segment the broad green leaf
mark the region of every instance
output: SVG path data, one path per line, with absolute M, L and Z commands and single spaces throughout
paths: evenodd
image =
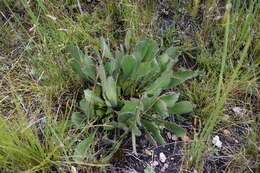
M 74 60 L 69 61 L 69 63 L 73 70 L 78 76 L 79 74 L 80 79 L 85 80 L 86 80 L 86 77 L 84 73 L 82 72 L 80 63 L 77 61 L 73 59 Z
M 102 84 L 103 83 L 106 81 L 106 72 L 104 67 L 102 63 L 102 61 L 98 67 L 98 74 Z
M 81 61 L 81 60 L 84 56 L 84 54 L 77 46 L 70 44 L 67 48 L 68 53 L 79 62 Z
M 165 88 L 170 84 L 171 80 L 171 78 L 170 78 L 172 74 L 173 73 L 169 72 L 165 71 L 167 72 L 162 73 L 160 77 L 156 79 L 157 80 L 153 82 L 150 87 L 148 87 L 145 91 L 146 94 L 151 94 L 151 95 L 158 91 L 159 90 L 161 90 Z
M 125 101 L 124 105 L 120 112 L 118 112 L 118 118 L 119 122 L 125 122 L 130 118 L 137 115 L 139 112 L 140 101 L 137 99 L 132 99 L 129 101 Z
M 86 116 L 84 116 L 80 113 L 78 112 L 74 112 L 71 117 L 71 120 L 73 124 L 74 125 L 78 127 L 80 127 L 86 118 Z
M 90 147 L 93 143 L 94 145 L 94 141 L 95 133 L 93 133 L 84 140 L 78 144 L 76 148 L 74 154 L 74 158 L 75 156 L 74 160 L 78 162 L 82 162 L 84 159 L 84 157 L 86 157 L 91 148 Z
M 141 118 L 141 122 L 146 130 L 151 133 L 151 134 L 156 141 L 159 145 L 164 145 L 165 142 L 160 133 L 160 129 L 159 128 L 155 123 L 142 119 Z
M 154 41 L 148 40 L 150 41 L 147 41 L 146 45 L 148 48 L 148 49 L 144 57 L 144 61 L 147 62 L 149 62 L 153 60 L 158 50 L 158 46 L 155 41 Z
M 111 104 L 112 106 L 116 106 L 117 104 L 117 85 L 115 80 L 114 80 L 112 76 L 109 76 L 104 84 L 103 88 L 104 88 L 106 96 L 106 97 Z
M 132 34 L 131 30 L 128 30 L 126 34 L 125 40 L 124 41 L 125 47 L 127 51 L 130 50 L 130 45 Z
M 105 68 L 108 73 L 108 75 L 111 75 L 111 77 L 116 70 L 117 70 L 118 66 L 116 59 L 115 59 L 111 60 L 111 61 L 106 63 L 105 66 Z
M 124 56 L 121 62 L 122 64 L 122 69 L 124 73 L 125 76 L 127 77 L 131 76 L 132 71 L 135 70 L 135 67 L 137 63 L 136 58 L 135 60 L 134 56 Z
M 155 172 L 154 168 L 149 165 L 144 169 L 144 173 L 155 173 Z
M 170 83 L 169 86 L 169 88 L 173 88 L 177 86 L 185 81 L 189 79 L 197 76 L 198 74 L 198 73 L 196 70 L 195 72 L 191 71 L 182 71 L 180 72 L 174 72 Z
M 153 121 L 162 126 L 163 126 L 169 131 L 175 134 L 177 134 L 175 135 L 181 137 L 185 135 L 185 129 L 184 129 L 181 127 L 180 127 L 175 123 L 159 119 L 149 115 L 147 115 L 147 119 L 148 118 Z
M 142 61 L 144 58 L 149 48 L 148 49 L 147 42 L 147 38 L 145 37 L 141 37 L 138 41 L 134 50 L 134 55 L 137 59 L 137 60 L 139 63 L 142 62 Z
M 191 103 L 187 101 L 183 101 L 176 103 L 173 107 L 169 107 L 168 110 L 169 113 L 172 114 L 180 114 L 178 115 L 182 114 L 189 113 L 193 111 L 193 107 Z
M 104 56 L 110 59 L 114 59 L 114 58 L 111 52 L 110 51 L 110 50 L 107 44 L 106 45 L 106 41 L 102 38 L 102 48 L 103 56 Z
M 86 89 L 85 91 L 84 89 L 84 94 L 86 101 L 88 104 L 92 104 L 102 106 L 106 105 L 105 104 L 104 102 L 100 97 L 96 96 L 94 92 L 88 89 Z
M 162 117 L 167 116 L 168 116 L 168 110 L 167 105 L 163 100 L 159 99 L 154 105 L 154 107 L 153 107 Z
M 141 136 L 141 132 L 135 124 L 132 129 L 132 130 L 136 137 L 137 136 Z
M 179 53 L 175 47 L 171 47 L 169 48 L 164 52 L 170 57 L 173 58 L 177 58 L 179 56 L 180 52 Z
M 92 59 L 90 59 L 92 58 L 88 56 L 84 56 L 84 58 L 82 60 L 82 65 L 81 63 L 82 68 L 81 68 L 83 73 L 88 77 L 93 80 L 97 79 L 96 78 L 96 65 Z
M 176 123 L 171 122 L 167 121 L 164 121 L 164 125 L 167 130 L 175 134 L 175 135 L 179 137 L 183 137 L 184 136 L 186 132 L 185 133 L 185 129 L 184 129 L 176 124 Z
M 145 62 L 147 63 L 140 63 L 137 68 L 136 71 L 135 70 L 133 74 L 136 75 L 132 77 L 135 78 L 137 80 L 138 80 L 147 75 L 153 70 L 151 66 L 151 63 Z
M 146 96 L 142 98 L 141 101 L 143 105 L 144 108 L 145 109 L 141 111 L 147 111 L 147 109 L 152 108 L 152 106 L 154 99 L 153 97 L 148 97 Z
M 179 93 L 175 93 L 171 92 L 173 93 L 167 93 L 166 95 L 162 96 L 160 100 L 164 101 L 167 105 L 167 107 L 173 107 L 178 100 L 179 98 L 180 93 L 179 95 Z
M 94 107 L 94 105 L 87 102 L 85 98 L 81 100 L 80 103 L 80 109 L 84 112 L 86 117 L 88 118 L 92 118 L 95 114 Z

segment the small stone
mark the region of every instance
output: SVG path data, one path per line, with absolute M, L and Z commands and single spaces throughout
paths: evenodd
M 172 139 L 173 141 L 177 141 L 178 139 L 179 138 L 175 135 L 172 135 Z
M 230 135 L 231 134 L 229 130 L 226 129 L 222 132 L 226 135 Z
M 154 168 L 160 164 L 156 161 L 154 161 L 151 163 L 151 167 Z
M 169 166 L 166 162 L 163 166 L 165 169 L 169 167 Z
M 213 139 L 212 142 L 213 144 L 219 148 L 223 147 L 222 146 L 222 143 L 219 138 L 220 137 L 216 135 Z
M 71 172 L 73 173 L 77 173 L 77 169 L 73 166 L 71 166 Z
M 159 155 L 159 160 L 163 163 L 165 163 L 166 159 L 167 159 L 164 153 L 161 152 Z
M 182 137 L 182 140 L 185 142 L 189 142 L 190 140 L 190 138 L 186 135 Z
M 152 151 L 145 149 L 144 152 L 145 154 L 151 156 L 152 155 Z
M 232 109 L 236 114 L 240 115 L 244 115 L 247 111 L 248 110 L 238 107 L 233 107 Z

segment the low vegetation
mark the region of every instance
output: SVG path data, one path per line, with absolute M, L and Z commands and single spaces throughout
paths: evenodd
M 51 0 L 47 1 L 3 0 L 0 4 L 0 126 L 0 172 L 103 172 L 185 172 L 189 171 L 206 172 L 260 172 L 259 157 L 260 134 L 259 127 L 259 58 L 260 46 L 258 30 L 260 2 L 255 0 L 244 1 L 238 0 L 216 1 L 209 0 L 203 1 L 196 0 L 190 1 L 134 1 L 127 0 L 113 1 Z

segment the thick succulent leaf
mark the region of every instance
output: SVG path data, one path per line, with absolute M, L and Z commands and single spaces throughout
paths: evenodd
M 198 72 L 197 71 L 193 72 L 194 71 L 183 71 L 179 72 L 174 72 L 170 83 L 169 86 L 169 88 L 173 88 L 177 86 L 187 80 L 197 76 L 198 74 Z
M 140 63 L 137 68 L 135 72 L 134 70 L 134 75 L 136 75 L 132 77 L 135 78 L 137 80 L 138 80 L 152 72 L 153 69 L 152 68 L 151 63 L 145 62 L 147 63 Z
M 103 106 L 105 105 L 104 101 L 99 97 L 92 91 L 88 89 L 86 89 L 85 91 L 84 89 L 84 94 L 86 102 L 88 103 L 86 104 L 92 104 L 96 105 Z
M 103 56 L 104 56 L 110 59 L 114 59 L 114 58 L 107 44 L 106 45 L 106 41 L 102 38 L 102 48 Z
M 155 123 L 142 119 L 141 118 L 141 122 L 146 130 L 151 133 L 151 134 L 156 141 L 159 145 L 164 145 L 165 142 L 160 133 L 160 129 L 159 129 L 158 125 L 155 124 Z
M 121 62 L 122 63 L 122 67 L 121 65 L 124 75 L 126 76 L 124 77 L 128 77 L 131 76 L 133 69 L 134 71 L 137 63 L 137 62 L 135 58 L 136 57 L 129 55 L 131 56 L 124 56 Z
M 112 106 L 116 106 L 117 104 L 117 86 L 116 82 L 113 78 L 112 76 L 109 76 L 103 86 L 103 89 L 104 87 L 106 97 L 111 104 Z
M 182 114 L 189 113 L 193 111 L 193 106 L 190 102 L 186 101 L 184 101 L 176 103 L 173 107 L 168 108 L 168 112 L 171 114 L 180 114 L 178 115 Z
M 178 100 L 179 99 L 179 95 L 181 94 L 172 92 L 170 93 L 165 94 L 167 95 L 162 96 L 160 100 L 164 101 L 167 105 L 167 107 L 173 107 Z
M 67 48 L 68 53 L 79 62 L 81 61 L 81 60 L 84 56 L 84 54 L 77 46 L 70 44 Z
M 78 112 L 74 112 L 71 117 L 71 121 L 73 124 L 74 125 L 78 127 L 80 127 L 83 123 L 86 118 L 87 117 Z
M 136 99 L 132 99 L 129 101 L 125 101 L 124 105 L 120 112 L 118 112 L 118 118 L 119 122 L 125 122 L 130 118 L 136 116 L 138 113 L 139 115 L 139 110 L 138 110 L 140 106 L 140 100 Z
M 155 111 L 157 111 L 160 115 L 164 117 L 167 116 L 168 116 L 168 110 L 167 105 L 163 100 L 159 99 L 154 105 L 154 107 L 153 107 Z
M 161 90 L 165 88 L 169 85 L 171 81 L 171 77 L 172 73 L 167 71 L 163 73 L 162 73 L 160 77 L 155 80 L 157 81 L 154 81 L 146 90 L 145 88 L 145 93 L 147 94 L 151 94 L 151 95 L 158 91 L 159 90 Z
M 127 30 L 126 36 L 124 41 L 125 47 L 127 51 L 130 49 L 130 45 L 132 34 L 131 30 L 129 30 L 128 32 Z
M 175 123 L 167 121 L 164 121 L 164 125 L 167 130 L 173 133 L 177 136 L 179 137 L 183 137 L 185 134 L 186 133 L 184 128 L 183 128 L 179 126 Z
M 174 64 L 178 61 L 178 57 L 180 53 L 176 50 L 176 48 L 171 47 L 167 49 L 165 53 L 158 57 L 157 60 L 160 65 L 161 71 L 167 70 L 171 69 Z
M 86 157 L 91 148 L 90 147 L 93 143 L 94 145 L 94 141 L 95 133 L 91 133 L 93 134 L 89 134 L 91 135 L 89 136 L 77 145 L 77 146 L 74 153 L 74 160 L 78 162 L 82 162 L 84 158 L 85 157 Z

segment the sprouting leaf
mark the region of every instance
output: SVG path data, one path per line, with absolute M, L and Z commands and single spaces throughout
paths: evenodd
M 110 59 L 114 59 L 114 58 L 112 54 L 109 49 L 108 45 L 107 45 L 105 40 L 102 38 L 102 46 L 103 56 L 104 56 Z
M 171 107 L 174 106 L 174 105 L 178 100 L 180 94 L 179 93 L 175 93 L 171 92 L 173 93 L 169 93 L 163 96 L 162 96 L 160 100 L 164 101 L 167 105 L 167 107 Z
M 174 114 L 182 114 L 189 113 L 193 111 L 193 107 L 191 103 L 187 101 L 183 101 L 176 103 L 173 107 L 169 107 L 168 109 L 169 113 Z
M 96 142 L 94 142 L 95 133 L 91 133 L 93 134 L 89 134 L 91 135 L 89 136 L 84 140 L 78 144 L 75 150 L 74 155 L 74 160 L 77 162 L 82 162 L 87 155 L 91 148 L 89 147 Z
M 103 89 L 104 87 L 106 98 L 108 99 L 112 106 L 116 106 L 117 104 L 117 85 L 115 80 L 114 80 L 112 76 L 109 76 L 104 84 Z
M 164 121 L 164 125 L 167 130 L 175 134 L 175 135 L 179 137 L 183 137 L 184 136 L 186 132 L 185 133 L 185 129 L 184 129 L 176 124 L 176 123 L 171 122 L 167 121 Z
M 169 85 L 169 88 L 173 88 L 177 86 L 185 81 L 189 79 L 197 76 L 198 74 L 198 73 L 196 70 L 195 72 L 191 71 L 183 71 L 179 72 L 175 72 L 173 73 L 171 81 Z
M 78 112 L 74 112 L 71 117 L 71 122 L 72 120 L 73 125 L 75 125 L 79 127 L 80 127 L 86 118 L 86 116 L 84 116 L 80 113 Z
M 122 69 L 124 73 L 125 76 L 127 77 L 131 76 L 132 71 L 135 70 L 135 67 L 137 63 L 136 58 L 135 60 L 134 56 L 124 56 L 121 62 L 122 64 Z
M 141 122 L 146 130 L 151 133 L 151 134 L 156 141 L 159 145 L 164 145 L 165 142 L 160 133 L 160 129 L 159 129 L 158 125 L 155 124 L 155 123 L 142 119 L 141 118 Z
M 132 34 L 131 30 L 128 30 L 126 34 L 125 40 L 124 41 L 125 47 L 127 51 L 130 49 L 130 45 Z

